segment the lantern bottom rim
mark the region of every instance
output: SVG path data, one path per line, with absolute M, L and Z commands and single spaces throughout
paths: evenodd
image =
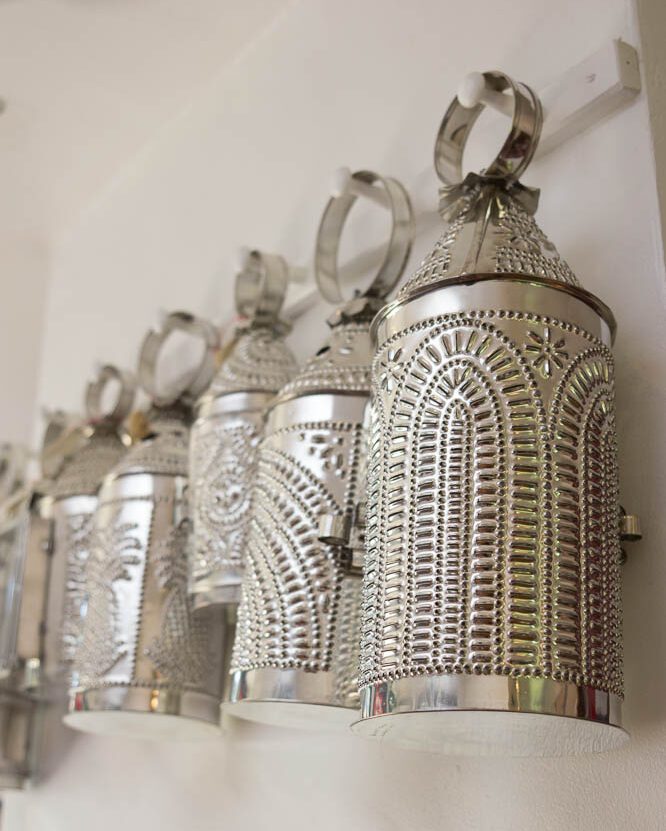
M 219 737 L 219 697 L 193 691 L 168 688 L 132 687 L 120 685 L 73 691 L 70 695 L 69 712 L 63 716 L 63 723 L 74 729 L 99 735 L 112 735 L 151 739 L 169 739 L 185 741 L 196 741 Z
M 442 675 L 408 677 L 369 685 L 361 690 L 362 717 L 351 726 L 357 734 L 386 741 L 404 747 L 461 756 L 559 756 L 615 750 L 629 738 L 621 723 L 621 700 L 619 696 L 592 687 L 541 677 Z
M 283 700 L 270 700 L 268 701 L 248 701 L 223 705 L 223 713 L 235 718 L 276 727 L 309 730 L 348 730 L 354 720 L 358 716 L 357 712 L 335 704 L 317 704 L 306 702 Z
M 329 671 L 309 672 L 299 669 L 260 668 L 253 670 L 240 670 L 232 673 L 230 701 L 222 705 L 224 714 L 247 720 L 274 726 L 302 729 L 321 730 L 346 730 L 358 716 L 358 709 L 336 700 L 334 674 Z

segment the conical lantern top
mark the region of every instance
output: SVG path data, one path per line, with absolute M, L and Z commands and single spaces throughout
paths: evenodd
M 322 297 L 337 307 L 327 321 L 332 330 L 329 339 L 305 365 L 295 378 L 280 391 L 280 399 L 306 394 L 336 390 L 343 392 L 366 392 L 370 387 L 370 368 L 374 351 L 369 333 L 371 320 L 384 305 L 387 297 L 400 279 L 410 255 L 414 231 L 412 206 L 407 192 L 398 180 L 381 176 L 370 171 L 361 170 L 346 175 L 344 185 L 329 201 L 320 220 L 315 255 L 315 276 Z M 343 227 L 352 207 L 359 196 L 371 199 L 391 211 L 392 220 L 391 231 L 382 261 L 369 284 L 363 289 L 355 288 L 351 296 L 344 297 L 338 266 L 338 256 Z
M 133 375 L 109 364 L 99 367 L 95 378 L 86 385 L 85 399 L 86 421 L 75 428 L 68 438 L 69 451 L 50 491 L 50 495 L 60 499 L 76 495 L 95 494 L 105 476 L 127 451 L 119 435 L 121 424 L 129 413 L 134 400 L 136 383 Z M 109 408 L 105 408 L 103 401 L 105 391 L 110 384 L 115 384 L 117 388 L 115 400 Z
M 297 362 L 284 340 L 292 327 L 280 318 L 280 312 L 285 298 L 288 281 L 288 265 L 281 256 L 252 250 L 247 252 L 243 266 L 236 277 L 235 292 L 236 306 L 239 317 L 230 342 L 224 352 L 220 366 L 204 397 L 209 398 L 237 392 L 275 392 L 288 382 L 297 370 Z
M 531 162 L 541 134 L 542 112 L 539 100 L 529 87 L 514 81 L 500 71 L 483 72 L 484 82 L 496 96 L 506 97 L 509 108 L 513 100 L 513 116 L 509 133 L 495 159 L 480 173 L 462 174 L 463 151 L 471 130 L 484 107 L 482 103 L 467 108 L 455 97 L 442 120 L 435 146 L 435 168 L 441 181 L 439 210 L 447 224 L 444 233 L 413 275 L 402 287 L 394 303 L 385 308 L 377 322 L 398 305 L 413 297 L 432 291 L 443 285 L 464 284 L 470 280 L 497 279 L 501 274 L 517 282 L 534 281 L 551 284 L 582 299 L 604 318 L 612 334 L 615 330 L 615 320 L 609 308 L 580 287 L 577 277 L 533 218 L 539 202 L 539 191 L 521 184 L 519 178 Z

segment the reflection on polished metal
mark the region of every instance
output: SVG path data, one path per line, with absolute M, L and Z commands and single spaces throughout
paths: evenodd
M 46 479 L 28 487 L 24 480 L 26 454 L 17 448 L 4 445 L 0 460 L 0 489 L 4 498 L 0 506 L 0 788 L 20 788 L 36 776 L 43 700 L 45 696 L 43 669 L 46 655 L 43 633 L 44 629 L 52 537 L 52 526 L 46 508 L 45 494 L 51 484 Z M 50 419 L 45 440 L 50 442 L 60 431 L 62 426 L 58 419 Z
M 287 265 L 281 257 L 253 251 L 248 256 L 245 268 L 237 275 L 236 288 L 237 309 L 243 320 L 236 327 L 230 348 L 209 389 L 199 401 L 191 433 L 190 471 L 193 530 L 190 571 L 190 589 L 196 608 L 214 604 L 237 604 L 239 600 L 252 485 L 256 469 L 256 450 L 262 434 L 265 410 L 277 391 L 289 381 L 297 369 L 296 361 L 283 340 L 290 328 L 278 319 L 287 286 Z
M 463 146 L 482 106 L 467 110 L 454 99 L 443 121 L 436 145 L 436 168 L 443 181 L 441 210 L 450 225 L 418 270 L 372 324 L 378 350 L 373 364 L 373 425 L 368 473 L 368 508 L 360 676 L 362 719 L 353 727 L 357 732 L 412 746 L 459 754 L 546 755 L 610 749 L 627 738 L 621 727 L 622 669 L 619 523 L 612 342 L 616 322 L 607 306 L 584 289 L 533 220 L 538 194 L 516 182 L 534 152 L 541 124 L 539 103 L 529 89 L 494 71 L 484 76 L 494 91 L 514 96 L 515 112 L 509 138 L 485 173 L 460 179 Z
M 67 436 L 67 456 L 49 491 L 50 514 L 53 521 L 54 546 L 49 587 L 49 626 L 46 633 L 47 677 L 52 684 L 64 689 L 66 678 L 81 637 L 82 615 L 85 610 L 84 570 L 92 541 L 93 514 L 97 504 L 97 494 L 103 479 L 124 455 L 127 449 L 120 437 L 120 426 L 132 407 L 135 391 L 134 377 L 109 364 L 99 368 L 96 378 L 85 387 L 86 422 Z M 102 396 L 111 384 L 117 385 L 115 400 L 108 413 L 102 405 Z
M 351 179 L 384 192 L 393 218 L 393 230 L 384 260 L 371 286 L 341 306 L 329 321 L 332 331 L 328 341 L 279 394 L 269 410 L 264 436 L 260 444 L 232 669 L 230 714 L 263 722 L 295 726 L 348 726 L 358 712 L 357 676 L 360 581 L 354 555 L 362 549 L 362 511 L 360 507 L 365 481 L 365 443 L 372 351 L 369 331 L 370 321 L 401 274 L 408 257 L 413 234 L 411 204 L 400 183 L 361 170 Z M 317 234 L 316 271 L 321 292 L 328 300 L 339 303 L 343 300 L 337 277 L 337 253 L 343 224 L 355 198 L 351 191 L 329 201 Z
M 208 735 L 217 729 L 222 683 L 222 623 L 216 615 L 195 614 L 187 594 L 187 551 L 190 535 L 186 491 L 191 404 L 210 381 L 218 335 L 212 325 L 181 312 L 167 316 L 161 332 L 149 332 L 142 347 L 139 373 L 144 389 L 150 390 L 153 406 L 149 414 L 149 433 L 126 454 L 106 478 L 100 491 L 84 573 L 85 612 L 81 639 L 73 657 L 69 712 L 65 719 L 68 725 L 89 732 L 186 738 Z M 199 364 L 167 392 L 159 389 L 154 374 L 162 344 L 175 329 L 203 338 L 205 349 Z

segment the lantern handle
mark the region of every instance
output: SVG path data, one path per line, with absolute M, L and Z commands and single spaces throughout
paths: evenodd
M 413 211 L 408 193 L 399 181 L 363 169 L 350 174 L 347 168 L 341 168 L 335 173 L 333 194 L 326 206 L 317 233 L 314 263 L 316 281 L 324 298 L 332 303 L 337 304 L 354 298 L 344 298 L 340 282 L 337 259 L 344 225 L 351 209 L 358 197 L 368 198 L 391 211 L 392 227 L 384 258 L 369 286 L 362 291 L 356 291 L 354 295 L 384 300 L 400 279 L 410 254 L 415 231 Z
M 156 407 L 165 407 L 174 404 L 180 399 L 189 404 L 205 391 L 213 377 L 216 367 L 215 353 L 219 346 L 219 334 L 217 328 L 211 322 L 183 311 L 176 311 L 162 317 L 160 331 L 148 330 L 141 347 L 138 372 L 139 382 Z M 175 331 L 181 331 L 201 339 L 205 347 L 198 364 L 185 373 L 171 388 L 163 392 L 157 390 L 157 365 L 160 353 L 170 334 Z
M 288 283 L 293 280 L 290 270 L 285 260 L 279 255 L 267 254 L 255 249 L 241 248 L 239 254 L 239 270 L 236 276 L 235 289 L 235 300 L 238 313 L 250 322 L 268 324 L 276 322 L 287 292 Z
M 84 401 L 86 416 L 90 422 L 106 422 L 119 425 L 128 415 L 133 405 L 136 389 L 136 380 L 133 373 L 121 370 L 113 364 L 105 364 L 97 367 L 96 377 L 87 384 Z M 108 385 L 113 382 L 118 382 L 118 390 L 116 399 L 110 410 L 104 411 L 102 404 L 103 394 Z
M 508 75 L 498 71 L 490 71 L 482 73 L 472 73 L 463 80 L 441 123 L 435 142 L 434 162 L 437 175 L 445 185 L 454 186 L 463 180 L 462 163 L 464 149 L 471 131 L 483 109 L 488 106 L 511 117 L 511 126 L 507 137 L 495 158 L 483 172 L 484 178 L 502 180 L 509 183 L 517 181 L 530 163 L 539 142 L 543 120 L 542 106 L 538 97 L 527 85 L 513 81 Z

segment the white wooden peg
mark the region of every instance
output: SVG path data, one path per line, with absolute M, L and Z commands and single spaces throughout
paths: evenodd
M 385 208 L 390 208 L 390 203 L 388 197 L 383 188 L 375 187 L 371 185 L 354 178 L 350 168 L 346 167 L 340 167 L 333 173 L 331 184 L 331 194 L 334 198 L 338 198 L 346 194 L 350 194 L 366 198 Z
M 482 103 L 491 108 L 507 116 L 512 117 L 514 104 L 511 96 L 491 89 L 487 86 L 484 76 L 481 72 L 472 72 L 465 76 L 459 85 L 457 93 L 457 97 L 460 104 L 467 109 L 473 108 Z
M 587 58 L 560 75 L 555 82 L 540 90 L 536 90 L 542 106 L 543 126 L 534 159 L 545 155 L 573 137 L 598 123 L 616 110 L 630 103 L 639 93 L 641 86 L 638 55 L 635 48 L 619 39 L 607 43 Z M 513 117 L 513 99 L 509 93 L 502 93 L 488 88 L 482 73 L 472 72 L 465 76 L 458 87 L 457 98 L 462 107 L 471 108 L 481 103 L 508 118 Z

